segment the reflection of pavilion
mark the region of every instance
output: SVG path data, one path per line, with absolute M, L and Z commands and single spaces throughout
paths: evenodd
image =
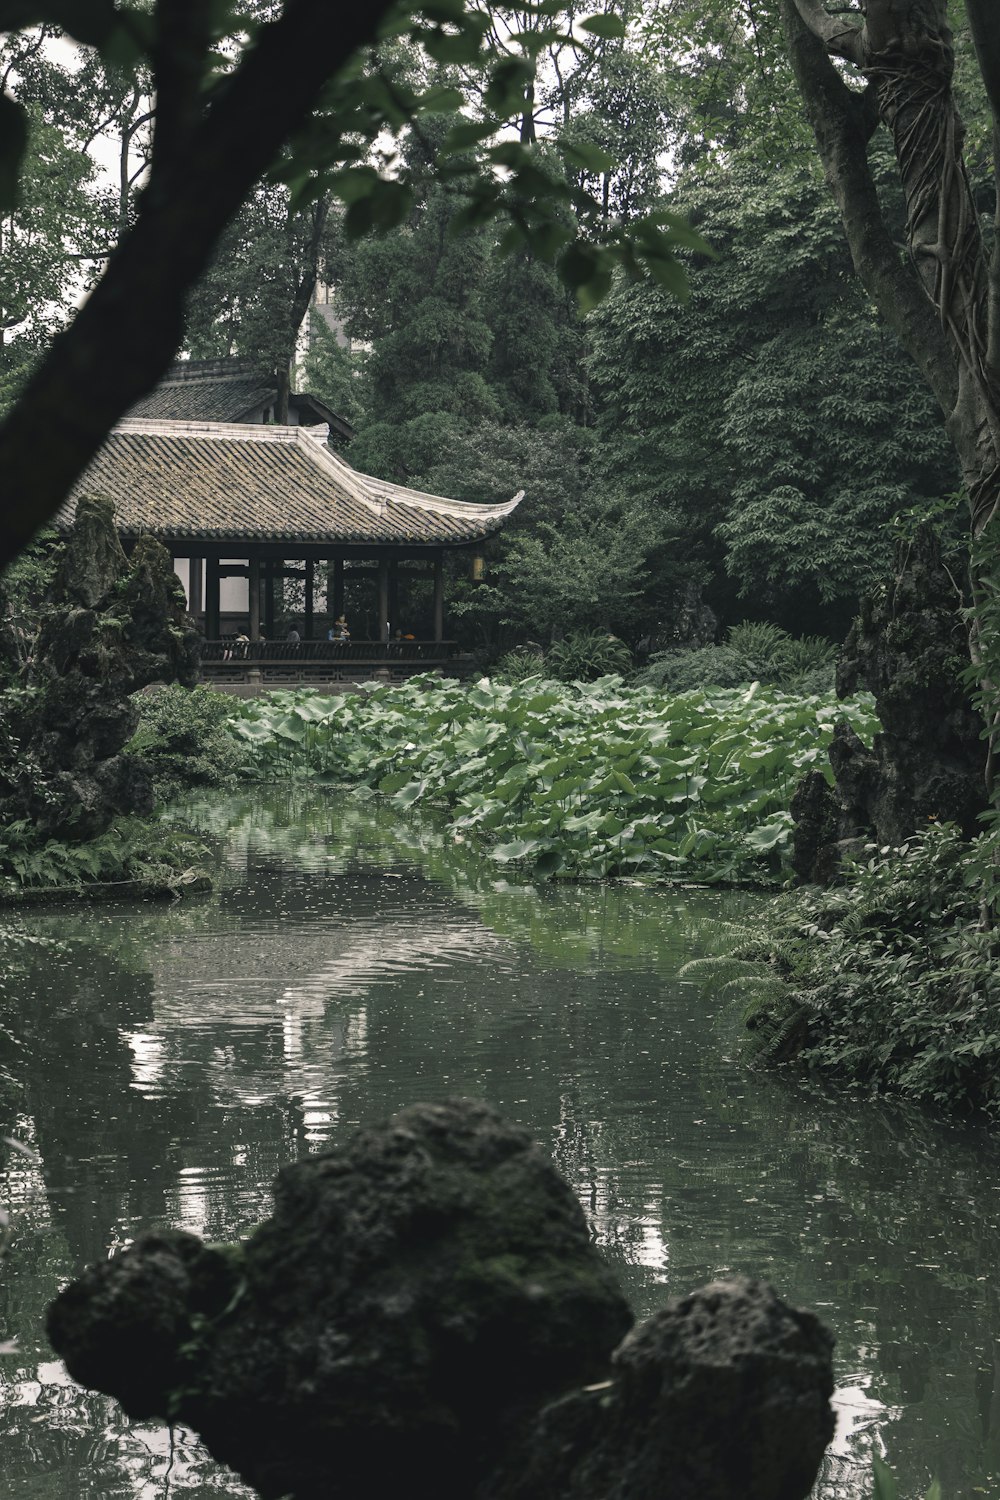
M 330 923 L 270 922 L 250 930 L 242 926 L 187 939 L 182 946 L 153 946 L 149 956 L 155 986 L 154 1021 L 126 1037 L 132 1053 L 132 1089 L 154 1098 L 171 1096 L 176 1088 L 176 1068 L 184 1067 L 189 1083 L 216 1105 L 250 1114 L 280 1097 L 294 1102 L 304 1148 L 325 1143 L 340 1116 L 337 1085 L 346 1072 L 356 1081 L 368 1068 L 368 1001 L 373 989 L 400 976 L 412 977 L 457 965 L 492 964 L 510 945 L 458 911 L 451 920 L 441 911 L 405 914 L 395 909 L 388 924 L 383 914 Z M 175 1221 L 195 1230 L 207 1216 L 212 1182 L 190 1175 L 182 1184 L 183 1207 L 175 1207 Z M 190 1070 L 197 1057 L 197 1081 Z

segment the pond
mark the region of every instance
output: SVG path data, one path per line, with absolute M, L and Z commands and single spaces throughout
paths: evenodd
M 0 1110 L 0 1132 L 26 1144 L 0 1174 L 0 1201 L 16 1213 L 16 1242 L 1 1274 L 0 1340 L 17 1335 L 17 1352 L 0 1357 L 0 1490 L 27 1500 L 149 1500 L 248 1495 L 188 1434 L 125 1420 L 109 1402 L 75 1388 L 44 1343 L 44 1305 L 79 1268 L 155 1225 L 175 1225 L 217 1240 L 242 1236 L 269 1212 L 269 1181 L 281 1165 L 413 1100 L 477 1094 L 530 1127 L 577 1191 L 597 1237 L 640 1315 L 717 1274 L 765 1274 L 788 1300 L 818 1310 L 837 1333 L 838 1432 L 816 1491 L 825 1500 L 869 1495 L 872 1447 L 898 1468 L 903 1496 L 921 1495 L 936 1474 L 949 1498 L 994 1492 L 1000 1465 L 1000 1155 L 987 1127 L 950 1125 L 755 1070 L 743 1053 L 733 1002 L 707 1000 L 676 974 L 720 923 L 766 921 L 765 897 L 691 889 L 515 885 L 431 819 L 408 820 L 377 799 L 289 786 L 190 801 L 184 809 L 221 859 L 216 892 L 177 905 L 34 912 L 23 925 L 48 943 L 19 950 L 0 1005 L 0 1017 L 17 1035 L 18 1096 Z

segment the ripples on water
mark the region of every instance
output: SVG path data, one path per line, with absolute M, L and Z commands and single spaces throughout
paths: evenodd
M 987 1129 L 937 1127 L 920 1115 L 830 1096 L 747 1068 L 736 1018 L 675 978 L 718 923 L 766 919 L 761 897 L 627 887 L 512 886 L 430 822 L 408 823 L 380 803 L 286 788 L 190 804 L 189 814 L 223 851 L 219 885 L 213 896 L 170 907 L 35 914 L 29 928 L 54 941 L 9 979 L 1 1013 L 24 1042 L 15 1064 L 22 1089 L 0 1125 L 38 1154 L 8 1159 L 0 1196 L 18 1215 L 17 1239 L 0 1292 L 0 1340 L 17 1333 L 20 1353 L 0 1357 L 0 1494 L 39 1500 L 237 1497 L 248 1493 L 187 1434 L 126 1422 L 108 1402 L 76 1390 L 44 1346 L 44 1304 L 81 1265 L 127 1243 L 143 1228 L 169 1223 L 217 1240 L 245 1235 L 270 1209 L 269 1183 L 277 1167 L 413 1100 L 478 1094 L 529 1126 L 571 1182 L 640 1315 L 716 1274 L 766 1274 L 788 1299 L 817 1309 L 838 1333 L 838 1432 L 817 1491 L 823 1500 L 869 1495 L 872 1447 L 898 1467 L 903 1496 L 922 1494 L 935 1473 L 950 1497 L 993 1493 L 1000 1425 L 997 1150 Z

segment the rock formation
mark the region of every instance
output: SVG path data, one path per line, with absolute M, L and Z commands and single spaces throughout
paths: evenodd
M 791 808 L 797 823 L 793 844 L 793 865 L 800 879 L 826 883 L 836 872 L 840 852 L 861 839 L 896 847 L 930 820 L 956 822 L 969 837 L 978 831 L 978 815 L 986 805 L 985 758 L 981 718 L 974 710 L 961 677 L 970 661 L 957 584 L 942 561 L 938 541 L 925 532 L 906 545 L 893 578 L 865 598 L 843 648 L 837 674 L 837 695 L 843 699 L 864 688 L 873 694 L 882 729 L 870 751 L 846 723 L 838 726 L 829 754 L 836 782 L 831 790 L 817 771 L 809 774 L 799 788 Z
M 186 620 L 184 594 L 167 551 L 152 538 L 141 538 L 128 558 L 114 529 L 113 507 L 106 501 L 82 499 L 43 613 L 42 624 L 19 688 L 6 694 L 0 707 L 0 824 L 30 821 L 40 838 L 87 839 L 104 831 L 117 813 L 149 813 L 153 804 L 152 782 L 139 759 L 120 753 L 138 725 L 138 710 L 129 695 L 152 682 L 178 680 L 191 686 L 197 677 L 197 636 Z
M 52 1303 L 49 1337 L 76 1380 L 116 1396 L 131 1416 L 184 1420 L 267 1500 L 397 1500 L 402 1486 L 446 1500 L 640 1500 L 669 1493 L 676 1500 L 797 1500 L 807 1494 L 832 1431 L 830 1337 L 811 1314 L 789 1310 L 761 1283 L 718 1284 L 675 1302 L 639 1329 L 594 1246 L 576 1198 L 526 1132 L 502 1122 L 486 1105 L 455 1101 L 412 1107 L 329 1153 L 303 1160 L 278 1175 L 274 1216 L 241 1246 L 217 1248 L 179 1231 L 147 1235 L 125 1253 L 92 1267 Z

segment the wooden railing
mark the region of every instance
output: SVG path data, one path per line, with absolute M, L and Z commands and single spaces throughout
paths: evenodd
M 400 677 L 445 666 L 457 653 L 457 642 L 407 640 L 384 642 L 358 641 L 242 642 L 233 637 L 203 641 L 201 652 L 201 670 L 207 680 L 356 680 L 375 673 L 381 676 Z

